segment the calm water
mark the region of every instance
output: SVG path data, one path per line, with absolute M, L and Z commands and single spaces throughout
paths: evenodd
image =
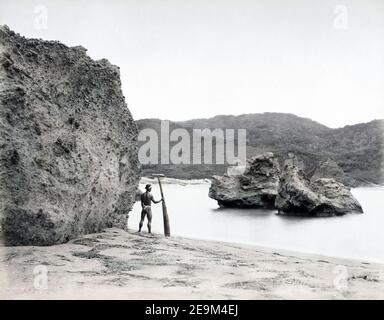
M 172 234 L 187 237 L 259 245 L 304 252 L 324 254 L 329 256 L 353 258 L 361 260 L 384 262 L 384 187 L 353 189 L 353 194 L 362 204 L 365 214 L 353 214 L 340 217 L 318 218 L 308 218 L 288 217 L 276 215 L 276 211 L 266 210 L 230 209 L 220 209 L 215 201 L 208 197 L 209 185 L 190 185 L 184 186 L 173 184 L 165 184 L 163 187 L 169 214 Z M 163 233 L 163 228 L 161 204 L 153 205 L 153 232 Z M 140 204 L 136 203 L 128 221 L 129 229 L 136 229 L 140 219 Z M 156 201 L 160 198 L 158 186 L 154 184 L 153 191 Z M 144 185 L 139 186 L 144 191 Z M 145 223 L 143 230 L 147 231 Z

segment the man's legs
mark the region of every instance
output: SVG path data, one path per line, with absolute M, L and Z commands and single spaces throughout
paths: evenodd
M 148 221 L 147 225 L 148 229 L 148 233 L 151 233 L 151 229 L 152 215 L 151 208 L 149 208 L 147 212 L 147 217 Z
M 145 216 L 147 212 L 146 212 L 145 208 L 143 208 L 141 214 L 141 219 L 139 225 L 139 231 L 140 233 L 144 222 Z

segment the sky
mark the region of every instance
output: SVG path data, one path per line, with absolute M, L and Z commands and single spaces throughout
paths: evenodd
M 214 1 L 158 0 L 148 1 L 112 0 L 106 1 L 52 0 L 48 1 L 20 0 L 0 0 L 0 24 L 6 24 L 15 31 L 27 37 L 58 40 L 70 46 L 81 45 L 88 49 L 88 54 L 95 59 L 107 58 L 110 62 L 120 67 L 123 91 L 129 108 L 135 119 L 152 118 L 179 120 L 210 117 L 220 114 L 240 114 L 270 112 L 286 112 L 309 118 L 331 127 L 337 127 L 384 118 L 384 0 L 231 0 Z

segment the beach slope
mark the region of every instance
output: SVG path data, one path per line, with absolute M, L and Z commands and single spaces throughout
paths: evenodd
M 165 238 L 160 235 L 139 234 L 112 228 L 97 234 L 92 234 L 65 244 L 42 247 L 0 247 L 0 298 L 5 299 L 384 299 L 384 265 L 373 263 L 311 255 L 259 247 L 211 241 L 189 239 L 178 237 Z

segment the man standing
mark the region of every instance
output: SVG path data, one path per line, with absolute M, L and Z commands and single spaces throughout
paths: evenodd
M 147 224 L 148 229 L 148 233 L 151 233 L 151 227 L 152 217 L 151 204 L 152 202 L 156 204 L 163 201 L 163 199 L 156 201 L 151 193 L 152 188 L 150 184 L 145 185 L 146 192 L 141 195 L 141 207 L 142 205 L 141 219 L 139 225 L 139 231 L 140 233 L 144 222 L 145 216 L 147 216 L 148 223 Z

